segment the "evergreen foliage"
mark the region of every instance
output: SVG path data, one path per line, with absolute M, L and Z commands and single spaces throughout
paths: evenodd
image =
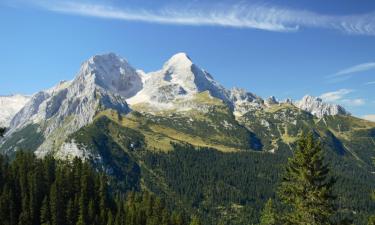
M 275 209 L 273 203 L 272 199 L 269 199 L 266 203 L 264 208 L 261 214 L 260 223 L 260 225 L 274 225 L 278 224 L 277 221 L 278 218 L 277 217 Z
M 283 203 L 291 209 L 284 213 L 284 224 L 309 225 L 322 225 L 331 224 L 331 219 L 334 213 L 334 200 L 335 198 L 332 193 L 333 191 L 334 179 L 330 175 L 329 167 L 324 161 L 324 157 L 321 145 L 319 142 L 315 141 L 312 132 L 307 135 L 302 135 L 298 142 L 297 147 L 293 157 L 289 159 L 284 176 L 283 176 L 281 185 L 279 189 L 279 195 Z
M 0 224 L 5 225 L 125 225 L 187 225 L 184 215 L 179 212 L 170 213 L 164 201 L 147 192 L 123 194 L 112 190 L 105 175 L 97 172 L 91 168 L 89 164 L 76 158 L 71 162 L 61 162 L 49 157 L 38 159 L 31 153 L 18 151 L 14 160 L 10 162 L 7 158 L 0 156 Z M 200 224 L 199 218 L 194 218 L 192 222 Z
M 6 128 L 2 127 L 0 127 L 0 137 L 3 137 L 4 133 L 5 135 Z
M 375 225 L 375 215 L 371 215 L 373 216 L 370 216 L 368 223 L 368 225 Z M 374 201 L 375 201 L 375 190 L 374 190 L 371 196 Z M 373 160 L 375 165 L 375 158 Z
M 276 154 L 261 153 L 252 151 L 247 151 L 236 153 L 224 153 L 207 148 L 196 148 L 190 145 L 184 145 L 176 144 L 172 152 L 162 153 L 139 150 L 135 152 L 142 160 L 144 169 L 142 168 L 145 184 L 148 188 L 168 201 L 169 205 L 174 205 L 185 208 L 193 214 L 200 214 L 204 225 L 219 224 L 241 225 L 246 224 L 259 224 L 262 211 L 266 202 L 271 197 L 274 201 L 274 205 L 277 212 L 289 209 L 289 205 L 279 203 L 279 198 L 275 198 L 275 193 L 281 180 L 282 171 L 291 155 L 290 151 L 282 149 Z M 368 218 L 375 210 L 375 203 L 368 197 L 374 187 L 374 176 L 368 173 L 366 169 L 357 167 L 352 160 L 345 157 L 338 158 L 337 153 L 324 148 L 325 161 L 330 163 L 332 175 L 338 179 L 332 190 L 337 197 L 333 204 L 337 206 L 333 221 L 343 221 L 346 217 L 355 224 L 367 224 Z

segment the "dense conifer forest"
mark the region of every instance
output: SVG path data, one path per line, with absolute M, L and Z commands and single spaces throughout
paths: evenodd
M 12 161 L 0 155 L 0 220 L 2 225 L 124 225 L 170 225 L 201 224 L 197 217 L 190 217 L 181 212 L 170 210 L 163 200 L 147 192 L 129 192 L 125 193 L 112 190 L 105 175 L 94 170 L 89 164 L 75 158 L 72 162 L 65 162 L 57 161 L 50 156 L 43 159 L 38 159 L 31 153 L 19 151 Z
M 373 225 L 374 203 L 371 199 L 371 190 L 360 184 L 365 181 L 371 182 L 371 177 L 352 177 L 352 167 L 344 166 L 345 161 L 336 161 L 332 155 L 337 153 L 328 152 L 311 136 L 303 137 L 296 143 L 294 154 L 276 155 L 253 152 L 233 153 L 221 153 L 212 149 L 198 148 L 188 145 L 174 145 L 174 151 L 167 153 L 159 153 L 141 149 L 134 149 L 128 152 L 127 165 L 139 165 L 140 173 L 130 174 L 120 181 L 118 175 L 111 174 L 89 161 L 84 162 L 77 158 L 70 161 L 61 161 L 49 156 L 39 160 L 32 152 L 18 151 L 12 156 L 0 156 L 0 220 L 2 225 L 150 225 L 163 225 L 208 224 L 212 225 L 239 224 L 367 224 Z M 138 176 L 135 185 L 132 176 Z M 357 179 L 358 183 L 353 183 Z

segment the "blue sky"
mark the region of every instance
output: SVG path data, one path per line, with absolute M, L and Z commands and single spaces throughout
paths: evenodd
M 375 0 L 361 0 L 361 5 L 355 0 L 327 0 L 245 1 L 197 1 L 101 0 L 90 1 L 76 0 L 0 0 L 0 95 L 15 93 L 31 94 L 39 90 L 49 88 L 59 81 L 72 79 L 78 70 L 81 62 L 93 55 L 108 52 L 114 52 L 126 58 L 134 67 L 150 71 L 159 69 L 166 60 L 177 52 L 186 52 L 195 63 L 208 71 L 221 83 L 227 87 L 242 87 L 263 97 L 274 95 L 279 99 L 290 98 L 297 100 L 308 94 L 321 97 L 328 101 L 342 104 L 357 116 L 375 115 Z

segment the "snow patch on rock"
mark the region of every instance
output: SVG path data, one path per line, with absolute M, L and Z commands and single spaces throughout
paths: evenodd
M 96 55 L 83 63 L 75 79 L 71 81 L 64 81 L 52 88 L 35 94 L 22 110 L 16 114 L 11 122 L 9 133 L 10 134 L 30 123 L 42 124 L 43 132 L 46 140 L 39 148 L 40 152 L 51 151 L 57 138 L 63 140 L 69 135 L 87 124 L 91 123 L 97 112 L 104 109 L 112 109 L 122 113 L 128 113 L 130 110 L 126 102 L 126 98 L 133 95 L 141 89 L 142 85 L 141 76 L 123 59 L 113 54 Z
M 164 65 L 161 70 L 143 75 L 143 89 L 134 96 L 126 100 L 131 105 L 145 103 L 149 104 L 156 108 L 160 107 L 163 109 L 169 106 L 174 106 L 168 103 L 178 100 L 190 100 L 195 94 L 206 91 L 209 91 L 212 96 L 219 98 L 225 101 L 228 101 L 226 89 L 215 81 L 210 74 L 200 68 L 193 63 L 186 53 L 178 53 L 170 58 Z

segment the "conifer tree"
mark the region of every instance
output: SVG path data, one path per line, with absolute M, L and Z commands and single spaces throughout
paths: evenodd
M 177 225 L 183 225 L 184 223 L 183 217 L 182 217 L 181 213 L 175 211 L 172 213 L 171 220 L 172 224 Z
M 375 215 L 371 215 L 373 216 L 370 216 L 368 223 L 368 225 L 375 225 Z M 372 198 L 375 202 L 375 190 L 374 190 L 371 197 L 372 197 Z M 373 162 L 375 165 L 375 158 L 373 158 Z
M 189 225 L 202 225 L 201 221 L 200 220 L 197 216 L 193 216 Z
M 75 218 L 75 211 L 74 204 L 72 199 L 69 199 L 67 206 L 66 213 L 66 220 L 68 224 L 69 225 L 75 225 L 75 223 L 74 223 L 76 219 Z
M 114 225 L 114 220 L 113 215 L 111 211 L 109 211 L 108 216 L 107 225 Z
M 100 219 L 100 223 L 105 224 L 106 221 L 108 221 L 108 207 L 109 203 L 107 185 L 107 181 L 104 175 L 103 174 L 100 178 L 99 198 Z
M 6 129 L 7 128 L 1 127 L 0 128 L 0 137 L 3 137 L 5 133 Z
M 266 203 L 262 212 L 260 220 L 260 225 L 276 225 L 277 220 L 276 213 L 274 208 L 272 199 L 269 199 Z
M 297 147 L 293 157 L 289 159 L 286 168 L 279 191 L 279 195 L 281 199 L 286 206 L 290 210 L 284 213 L 284 224 L 313 225 L 322 225 L 331 224 L 330 220 L 334 212 L 334 207 L 333 203 L 334 197 L 332 193 L 332 188 L 334 183 L 334 179 L 329 177 L 329 169 L 327 164 L 325 164 L 322 148 L 320 142 L 315 141 L 312 132 L 307 135 L 302 135 L 297 143 Z
M 41 225 L 51 225 L 51 219 L 50 206 L 49 201 L 47 197 L 45 197 L 42 204 L 41 211 L 41 217 L 40 222 L 41 220 Z
M 50 199 L 51 219 L 52 225 L 60 225 L 64 224 L 63 212 L 62 199 L 61 199 L 59 187 L 58 186 L 56 181 L 51 187 L 49 199 Z

